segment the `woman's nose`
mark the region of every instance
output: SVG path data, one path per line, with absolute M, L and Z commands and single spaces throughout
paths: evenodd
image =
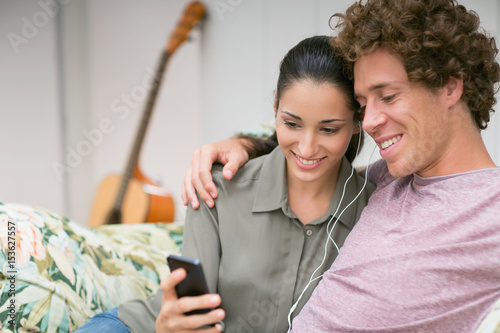
M 317 148 L 316 139 L 315 135 L 312 133 L 306 133 L 301 139 L 299 145 L 300 153 L 303 158 L 310 158 L 315 156 Z

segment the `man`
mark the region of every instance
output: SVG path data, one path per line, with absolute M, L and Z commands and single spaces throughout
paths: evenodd
M 500 219 L 496 216 L 500 210 L 500 171 L 489 155 L 481 138 L 481 130 L 486 128 L 495 100 L 495 89 L 500 77 L 499 65 L 495 60 L 498 51 L 494 42 L 480 30 L 478 16 L 452 0 L 370 0 L 353 4 L 344 14 L 337 14 L 339 32 L 333 43 L 343 51 L 354 77 L 355 93 L 364 113 L 363 129 L 376 141 L 383 159 L 370 168 L 369 179 L 378 186 L 357 224 L 347 239 L 338 257 L 314 292 L 308 303 L 293 323 L 293 332 L 473 332 L 500 295 Z M 239 139 L 205 146 L 196 153 L 183 185 L 184 204 L 190 201 L 195 208 L 199 205 L 193 186 L 198 190 L 199 196 L 211 207 L 217 194 L 209 173 L 213 161 L 223 162 L 226 177 L 230 178 L 253 152 L 252 143 Z

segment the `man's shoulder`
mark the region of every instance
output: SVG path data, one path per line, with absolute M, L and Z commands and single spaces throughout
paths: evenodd
M 463 178 L 463 182 L 458 182 L 463 184 L 463 188 L 465 191 L 468 187 L 472 189 L 476 192 L 490 193 L 492 195 L 500 195 L 500 168 L 496 167 L 498 168 L 493 168 L 474 171 L 463 174 L 461 178 Z M 500 201 L 497 202 L 500 204 Z
M 378 187 L 382 187 L 387 184 L 396 179 L 396 178 L 392 176 L 389 172 L 387 164 L 385 160 L 380 159 L 370 164 L 367 168 L 368 174 L 367 176 L 369 181 L 376 185 Z

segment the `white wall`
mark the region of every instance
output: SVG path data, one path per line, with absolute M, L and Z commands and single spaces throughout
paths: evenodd
M 79 0 L 26 0 L 18 1 L 0 0 L 0 115 L 2 127 L 0 138 L 3 151 L 0 167 L 0 201 L 20 202 L 47 207 L 86 224 L 95 191 L 105 175 L 123 172 L 145 101 L 137 96 L 149 68 L 155 68 L 160 53 L 188 1 L 184 0 Z M 303 38 L 316 34 L 331 34 L 327 19 L 335 12 L 344 10 L 353 0 L 205 0 L 209 14 L 202 31 L 196 30 L 192 41 L 183 44 L 169 62 L 166 75 L 146 138 L 140 161 L 143 172 L 152 177 L 158 176 L 163 179 L 163 186 L 171 191 L 177 203 L 177 219 L 183 219 L 183 209 L 180 203 L 180 185 L 193 150 L 204 143 L 228 137 L 235 132 L 272 119 L 272 99 L 277 77 L 279 61 L 290 48 Z M 479 13 L 485 28 L 493 32 L 500 30 L 498 1 L 482 0 L 463 0 L 463 4 Z M 500 118 L 497 114 L 484 134 L 487 146 L 496 163 L 500 165 Z M 84 133 L 96 133 L 102 121 L 108 119 L 111 129 L 92 145 Z M 116 112 L 116 106 L 125 106 L 124 95 L 132 95 L 133 107 L 129 107 L 127 116 Z M 8 37 L 10 32 L 26 39 L 15 48 Z M 63 173 L 54 171 L 54 162 L 65 166 L 72 172 Z M 75 158 L 73 151 L 85 149 L 88 153 Z M 31 22 L 38 31 L 30 33 L 26 22 Z M 360 163 L 364 163 L 368 157 L 366 151 Z
M 63 209 L 63 184 L 55 179 L 50 166 L 51 162 L 61 158 L 61 148 L 59 144 L 61 137 L 60 126 L 60 106 L 58 92 L 58 73 L 55 34 L 55 21 L 43 12 L 35 1 L 0 1 L 0 10 L 0 143 L 1 147 L 0 170 L 0 200 L 12 202 L 24 202 L 53 208 L 60 211 Z
M 500 36 L 500 5 L 499 1 L 481 0 L 468 0 L 463 2 L 464 5 L 473 9 L 478 13 L 481 19 L 482 26 L 489 32 L 490 32 L 496 36 Z M 495 107 L 497 111 L 493 116 L 487 129 L 488 130 L 483 131 L 483 139 L 489 152 L 492 156 L 494 161 L 497 165 L 500 165 L 500 97 L 497 92 L 497 103 Z M 497 37 L 497 47 L 500 47 L 500 41 Z

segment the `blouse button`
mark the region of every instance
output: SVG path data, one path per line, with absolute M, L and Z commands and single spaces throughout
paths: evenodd
M 311 236 L 313 233 L 314 232 L 310 229 L 308 229 L 307 231 L 306 229 L 306 234 L 307 236 Z

